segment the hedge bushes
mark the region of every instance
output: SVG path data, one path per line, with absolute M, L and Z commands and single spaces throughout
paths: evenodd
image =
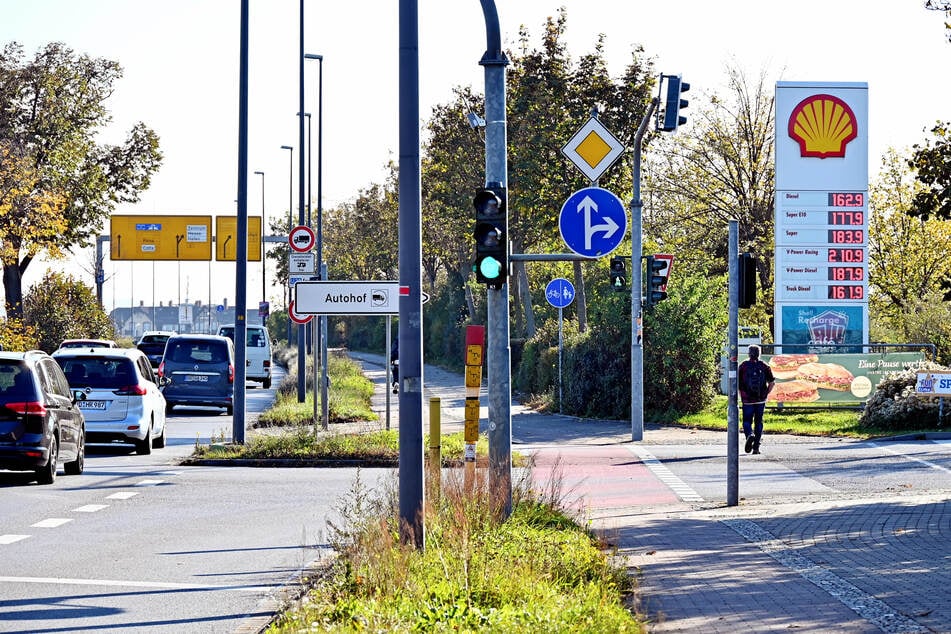
M 886 375 L 879 383 L 876 390 L 867 402 L 860 420 L 860 426 L 897 431 L 911 431 L 946 426 L 951 419 L 951 414 L 947 411 L 951 403 L 945 402 L 944 420 L 939 420 L 939 398 L 919 395 L 915 391 L 918 371 L 951 372 L 948 367 L 929 362 L 902 371 Z

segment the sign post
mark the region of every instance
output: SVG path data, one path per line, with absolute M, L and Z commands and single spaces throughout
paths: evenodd
M 558 348 L 558 368 L 559 402 L 559 412 L 562 412 L 562 366 L 563 344 L 563 308 L 571 304 L 575 295 L 575 290 L 572 284 L 569 280 L 562 278 L 556 278 L 550 282 L 546 287 L 546 300 L 553 306 L 558 308 L 559 333 Z

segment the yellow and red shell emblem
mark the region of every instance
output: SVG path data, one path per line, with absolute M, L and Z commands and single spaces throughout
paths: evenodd
M 822 158 L 837 157 L 844 157 L 846 145 L 858 136 L 858 127 L 856 117 L 847 103 L 838 97 L 826 94 L 817 94 L 804 99 L 793 109 L 788 122 L 788 135 L 799 143 L 801 156 Z

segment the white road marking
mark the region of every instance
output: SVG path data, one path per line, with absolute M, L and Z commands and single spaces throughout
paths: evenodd
M 181 583 L 155 582 L 97 579 L 56 578 L 52 577 L 22 577 L 0 576 L 0 583 L 27 583 L 65 585 L 95 586 L 149 588 L 195 590 L 229 590 L 258 593 L 274 590 L 274 586 L 266 586 L 220 585 Z
M 106 499 L 126 500 L 131 498 L 139 494 L 138 492 L 119 492 L 109 495 Z
M 73 512 L 81 512 L 90 513 L 99 511 L 103 509 L 108 508 L 109 505 L 99 504 L 89 504 L 73 509 Z
M 30 537 L 30 535 L 10 534 L 0 535 L 0 545 L 10 544 L 26 539 Z
M 754 522 L 746 519 L 726 519 L 721 521 L 782 565 L 794 571 L 838 600 L 847 607 L 888 634 L 923 633 L 932 631 L 893 609 L 886 603 L 866 593 L 852 584 L 805 557 Z
M 651 453 L 639 446 L 629 445 L 628 449 L 640 458 L 653 474 L 665 484 L 684 502 L 704 502 L 703 498 L 688 485 L 675 475 L 655 457 Z
M 38 528 L 55 528 L 72 521 L 72 518 L 49 518 L 36 523 L 30 526 Z
M 152 480 L 146 479 L 148 480 L 143 480 L 135 484 L 134 486 L 146 487 L 147 486 L 155 486 L 164 483 L 164 480 Z
M 951 469 L 942 466 L 901 452 L 893 449 L 890 447 L 884 444 L 873 442 L 870 444 L 894 455 L 918 462 L 934 469 L 951 474 Z

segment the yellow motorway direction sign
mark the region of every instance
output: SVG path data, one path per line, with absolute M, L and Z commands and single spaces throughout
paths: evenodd
M 184 216 L 172 215 L 150 216 L 112 215 L 110 225 L 110 259 L 115 260 L 182 260 L 211 261 L 211 216 Z
M 236 261 L 237 229 L 237 216 L 216 216 L 215 221 L 215 259 L 219 261 Z M 261 217 L 255 216 L 248 216 L 247 250 L 247 261 L 261 261 L 262 245 Z

